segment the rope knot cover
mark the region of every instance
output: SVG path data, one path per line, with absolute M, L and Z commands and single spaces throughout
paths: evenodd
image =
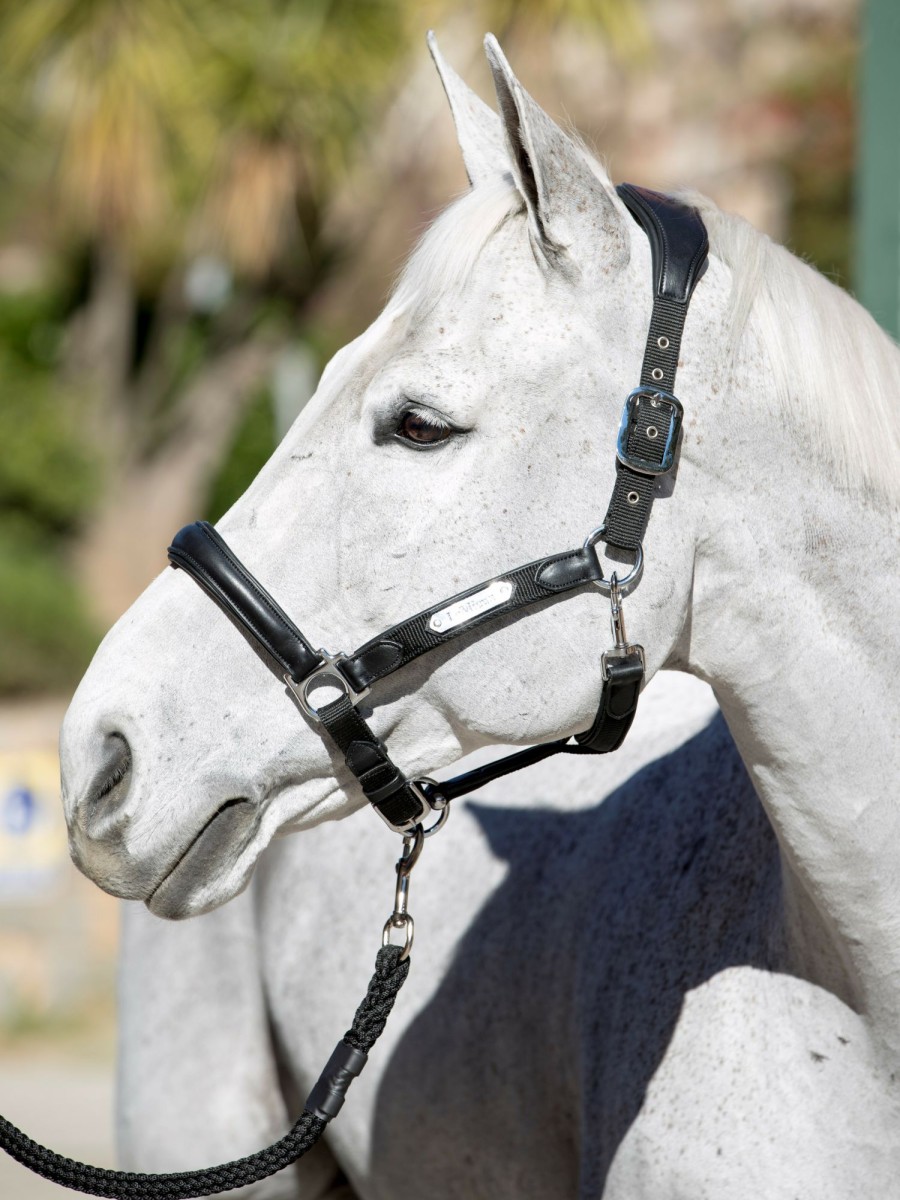
M 328 1122 L 305 1110 L 287 1134 L 274 1144 L 252 1155 L 214 1167 L 193 1171 L 164 1174 L 147 1174 L 97 1168 L 62 1156 L 37 1143 L 4 1118 L 0 1116 L 0 1147 L 28 1169 L 64 1187 L 90 1195 L 123 1200 L 189 1200 L 245 1186 L 272 1175 L 288 1166 L 310 1150 L 324 1131 Z M 388 1016 L 409 971 L 409 959 L 400 962 L 401 947 L 387 945 L 378 951 L 375 971 L 367 991 L 343 1040 L 346 1045 L 367 1053 L 383 1031 Z

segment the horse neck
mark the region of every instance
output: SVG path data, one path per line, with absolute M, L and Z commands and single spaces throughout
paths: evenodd
M 742 440 L 729 422 L 727 444 L 705 436 L 704 454 L 712 444 L 720 461 L 709 463 L 697 495 L 699 529 L 691 617 L 681 654 L 689 670 L 711 683 L 780 843 L 785 878 L 785 925 L 790 969 L 837 994 L 868 1017 L 875 1036 L 894 1064 L 900 1063 L 900 810 L 895 795 L 900 758 L 896 719 L 900 704 L 900 669 L 895 634 L 900 625 L 900 583 L 896 550 L 896 512 L 887 501 L 836 487 L 825 461 L 812 455 L 778 415 L 755 425 Z M 767 380 L 751 368 L 762 361 L 758 353 L 746 360 L 744 392 L 732 390 L 729 403 L 735 414 L 759 411 Z

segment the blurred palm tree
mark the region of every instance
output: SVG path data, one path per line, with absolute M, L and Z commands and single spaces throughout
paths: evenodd
M 0 87 L 0 149 L 8 185 L 0 217 L 12 233 L 35 229 L 73 276 L 59 371 L 90 401 L 78 416 L 101 455 L 104 477 L 100 500 L 80 537 L 82 577 L 105 582 L 93 590 L 103 617 L 115 616 L 161 565 L 165 534 L 202 507 L 204 493 L 250 399 L 259 393 L 305 306 L 332 269 L 341 248 L 322 232 L 336 184 L 404 81 L 411 43 L 421 52 L 424 27 L 457 8 L 447 0 L 413 5 L 387 0 L 32 0 L 0 10 L 0 53 L 6 69 Z M 564 18 L 601 24 L 618 47 L 641 47 L 644 37 L 637 0 L 482 0 L 474 20 L 508 35 L 529 19 L 548 30 Z
M 83 298 L 69 319 L 64 363 L 69 376 L 84 382 L 90 394 L 94 441 L 102 447 L 107 474 L 105 496 L 84 536 L 84 567 L 92 575 L 130 558 L 135 567 L 106 605 L 111 616 L 149 573 L 139 552 L 140 528 L 190 510 L 229 439 L 247 397 L 260 387 L 279 345 L 286 339 L 289 308 L 303 303 L 329 265 L 320 227 L 334 177 L 353 138 L 375 114 L 396 55 L 406 44 L 402 6 L 390 0 L 226 0 L 33 0 L 0 14 L 0 50 L 7 69 L 4 93 L 6 168 L 29 222 L 42 210 L 60 249 L 87 251 Z

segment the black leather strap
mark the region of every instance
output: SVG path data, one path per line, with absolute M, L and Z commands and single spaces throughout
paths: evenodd
M 181 528 L 167 551 L 171 566 L 185 570 L 229 616 L 233 619 L 295 680 L 302 680 L 324 661 L 311 647 L 297 627 L 253 576 L 249 574 L 214 528 L 206 522 L 196 522 Z
M 449 802 L 510 774 L 530 766 L 558 753 L 573 754 L 596 754 L 613 752 L 621 746 L 634 719 L 644 674 L 643 660 L 639 652 L 607 660 L 607 676 L 603 684 L 598 712 L 590 729 L 575 735 L 575 744 L 563 739 L 530 747 L 435 784 L 423 783 L 423 790 L 429 799 L 441 799 Z
M 705 269 L 708 252 L 708 235 L 701 217 L 695 209 L 665 194 L 624 182 L 616 191 L 647 235 L 651 246 L 654 292 L 656 297 L 686 305 Z
M 360 691 L 424 654 L 485 623 L 554 596 L 582 587 L 603 577 L 598 557 L 592 548 L 582 548 L 535 561 L 470 588 L 399 623 L 366 643 L 339 664 L 339 669 L 354 689 Z M 511 584 L 509 598 L 442 631 L 432 627 L 434 617 L 470 599 L 475 601 L 494 584 Z
M 643 656 L 636 651 L 618 658 L 608 658 L 606 664 L 607 676 L 604 682 L 597 714 L 590 729 L 576 735 L 576 742 L 581 746 L 595 753 L 608 753 L 617 750 L 624 741 L 635 715 L 644 676 Z

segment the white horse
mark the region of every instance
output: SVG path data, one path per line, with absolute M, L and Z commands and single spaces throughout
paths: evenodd
M 648 674 L 668 665 L 712 683 L 754 791 L 733 764 L 718 724 L 595 810 L 545 818 L 501 805 L 468 809 L 489 853 L 509 864 L 474 890 L 484 903 L 471 927 L 454 924 L 420 1020 L 383 1048 L 373 1130 L 367 1138 L 351 1101 L 329 1133 L 337 1158 L 365 1196 L 845 1197 L 900 1195 L 900 813 L 891 793 L 899 763 L 896 522 L 900 353 L 847 295 L 740 222 L 696 197 L 712 237 L 710 268 L 696 289 L 683 340 L 678 390 L 688 412 L 676 487 L 664 487 L 644 541 L 647 569 L 629 605 L 629 632 L 646 647 Z M 612 485 L 614 433 L 623 397 L 636 382 L 651 305 L 650 252 L 600 167 L 523 92 L 493 40 L 487 42 L 499 100 L 500 122 L 443 68 L 472 187 L 423 238 L 382 317 L 330 364 L 317 394 L 249 491 L 220 523 L 239 555 L 320 644 L 349 648 L 398 618 L 498 571 L 581 541 Z M 129 1121 L 128 1092 L 164 1035 L 169 1051 L 210 1068 L 210 1091 L 223 1097 L 224 1118 L 240 1094 L 258 1133 L 284 1121 L 283 1096 L 301 1095 L 336 1036 L 331 995 L 358 991 L 368 965 L 356 961 L 334 993 L 318 973 L 321 938 L 339 938 L 347 919 L 348 817 L 363 801 L 336 754 L 299 717 L 270 672 L 183 573 L 166 572 L 113 629 L 73 700 L 62 735 L 64 794 L 76 862 L 107 891 L 144 902 L 158 916 L 191 917 L 222 904 L 244 888 L 275 833 L 314 829 L 307 838 L 273 848 L 273 860 L 252 894 L 196 929 L 171 934 L 172 965 L 162 971 L 157 948 L 145 1008 L 125 1004 L 124 1124 L 140 1166 L 201 1165 L 199 1136 L 188 1164 Z M 589 726 L 600 683 L 599 651 L 608 645 L 606 605 L 595 593 L 545 608 L 383 683 L 371 718 L 412 775 L 433 771 L 480 746 L 540 742 Z M 213 1026 L 220 1055 L 198 1054 L 195 1024 L 180 1036 L 171 1011 L 240 987 L 239 1001 Z M 468 884 L 462 836 L 442 835 L 427 855 L 458 887 Z M 201 986 L 180 993 L 182 940 L 213 962 Z M 142 921 L 132 919 L 125 957 L 126 1001 L 138 979 Z M 228 1075 L 266 1042 L 270 1021 L 279 1061 L 271 1053 L 245 1080 Z M 334 1176 L 324 1154 L 304 1165 L 311 1196 Z M 301 911 L 316 922 L 299 953 L 291 944 Z M 376 836 L 361 833 L 356 852 L 368 863 Z

